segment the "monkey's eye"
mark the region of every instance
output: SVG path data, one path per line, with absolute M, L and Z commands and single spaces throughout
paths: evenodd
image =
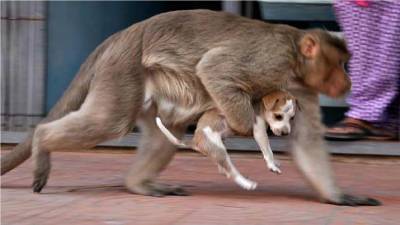
M 283 116 L 279 114 L 274 114 L 274 117 L 277 121 L 281 121 L 283 118 Z

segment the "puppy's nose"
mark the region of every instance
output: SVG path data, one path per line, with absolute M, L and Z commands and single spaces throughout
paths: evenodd
M 273 130 L 273 133 L 277 136 L 281 136 L 282 134 L 282 132 L 281 131 L 276 129 L 277 130 Z
M 284 127 L 282 130 L 282 135 L 286 135 L 285 136 L 289 134 L 290 132 L 290 128 L 288 127 Z

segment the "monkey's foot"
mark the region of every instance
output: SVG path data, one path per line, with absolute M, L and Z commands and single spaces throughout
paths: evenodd
M 350 206 L 377 206 L 381 205 L 381 202 L 375 199 L 366 197 L 359 197 L 346 194 L 343 194 L 337 202 L 335 201 L 328 201 L 328 203 L 337 205 Z
M 45 171 L 38 172 L 36 170 L 34 174 L 34 179 L 32 184 L 32 188 L 33 192 L 40 193 L 43 188 L 46 184 L 48 179 L 49 174 L 49 170 Z
M 128 186 L 129 191 L 133 192 L 134 193 L 149 196 L 158 197 L 162 197 L 167 195 L 182 196 L 186 196 L 190 194 L 187 192 L 181 187 L 177 185 L 171 185 L 158 183 L 148 182 L 149 183 L 135 185 L 132 187 Z
M 188 196 L 189 194 L 188 192 L 184 190 L 185 189 L 178 185 L 171 185 L 159 183 L 153 183 L 152 186 L 156 189 L 162 192 L 166 195 L 184 196 Z

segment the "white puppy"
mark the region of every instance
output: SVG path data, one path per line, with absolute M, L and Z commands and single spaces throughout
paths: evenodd
M 179 146 L 191 148 L 204 154 L 210 156 L 213 161 L 217 164 L 220 170 L 225 173 L 227 177 L 231 178 L 241 187 L 248 190 L 256 189 L 257 183 L 243 177 L 233 164 L 223 143 L 222 139 L 231 135 L 235 134 L 229 127 L 226 122 L 225 118 L 221 115 L 217 109 L 213 109 L 204 113 L 199 120 L 197 126 L 193 139 L 189 141 L 185 141 L 179 140 L 164 126 L 159 117 L 156 118 L 156 123 L 160 129 L 172 143 Z M 289 134 L 291 130 L 290 121 L 295 115 L 295 99 L 289 93 L 282 91 L 277 91 L 263 97 L 261 102 L 255 106 L 256 120 L 253 129 L 253 135 L 262 152 L 268 168 L 272 171 L 279 174 L 281 172 L 274 160 L 267 133 L 267 121 L 273 133 L 278 136 L 282 135 Z

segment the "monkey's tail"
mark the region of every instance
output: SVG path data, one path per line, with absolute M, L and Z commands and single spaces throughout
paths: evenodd
M 116 38 L 119 33 L 116 33 L 110 37 L 95 49 L 81 66 L 79 71 L 68 88 L 64 93 L 62 97 L 51 110 L 47 116 L 39 123 L 44 123 L 53 121 L 62 117 L 70 112 L 78 110 L 85 99 L 88 93 L 91 81 L 94 75 L 95 63 L 112 41 Z M 22 163 L 31 156 L 31 148 L 34 131 L 31 131 L 23 142 L 18 144 L 11 152 L 1 157 L 1 175 L 2 175 L 13 169 Z
M 159 128 L 164 135 L 166 136 L 169 141 L 175 145 L 182 147 L 186 147 L 184 148 L 190 147 L 185 142 L 176 138 L 164 125 L 159 117 L 156 117 L 156 123 Z

